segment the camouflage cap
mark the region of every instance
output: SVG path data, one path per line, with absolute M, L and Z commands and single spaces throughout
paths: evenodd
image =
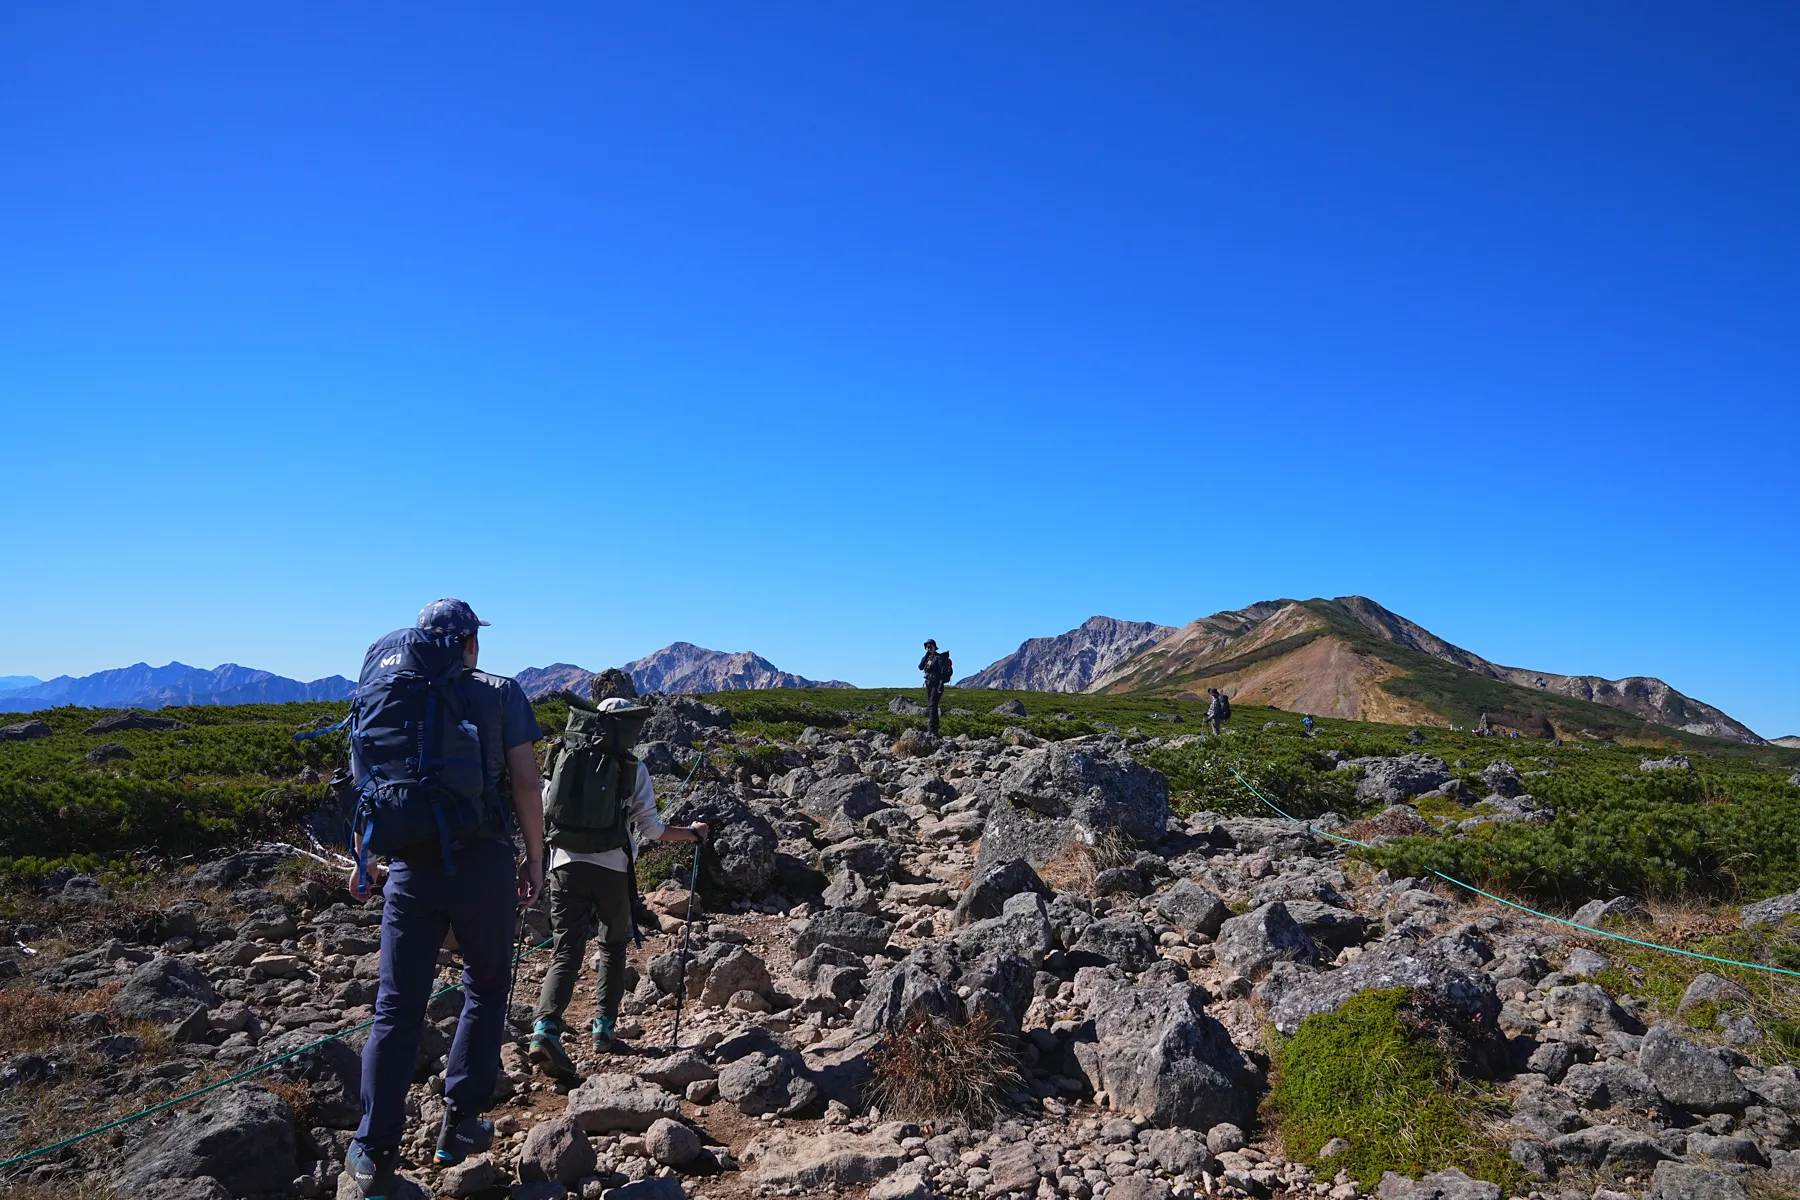
M 428 632 L 457 637 L 466 637 L 476 633 L 479 627 L 492 624 L 478 618 L 470 606 L 460 599 L 442 598 L 428 605 L 418 614 L 417 627 Z

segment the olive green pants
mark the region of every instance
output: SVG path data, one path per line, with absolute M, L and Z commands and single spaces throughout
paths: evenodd
M 628 875 L 589 862 L 570 862 L 551 871 L 549 888 L 553 943 L 552 960 L 540 992 L 534 1020 L 561 1020 L 573 994 L 587 945 L 597 932 L 601 945 L 600 989 L 597 1014 L 616 1019 L 623 996 L 627 945 L 631 937 L 631 885 Z

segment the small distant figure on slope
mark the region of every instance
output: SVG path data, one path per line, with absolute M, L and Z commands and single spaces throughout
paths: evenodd
M 1217 688 L 1208 688 L 1210 698 L 1208 704 L 1206 718 L 1215 736 L 1220 735 L 1223 724 L 1230 719 L 1231 711 L 1229 698 Z
M 940 651 L 934 639 L 927 639 L 923 644 L 925 652 L 917 668 L 923 673 L 926 693 L 929 732 L 935 736 L 939 734 L 940 706 L 943 690 L 953 674 L 952 658 L 948 653 Z
M 1309 713 L 1304 715 L 1302 722 L 1305 734 L 1310 736 L 1314 733 L 1315 723 L 1313 715 Z

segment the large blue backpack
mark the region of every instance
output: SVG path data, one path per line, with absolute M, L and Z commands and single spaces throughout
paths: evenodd
M 367 651 L 348 720 L 351 775 L 355 782 L 350 820 L 352 834 L 361 836 L 358 873 L 365 876 L 367 855 L 388 855 L 435 841 L 441 849 L 447 873 L 455 874 L 452 843 L 477 831 L 486 816 L 485 784 L 480 737 L 465 690 L 466 674 L 460 639 L 407 627 L 377 640 Z

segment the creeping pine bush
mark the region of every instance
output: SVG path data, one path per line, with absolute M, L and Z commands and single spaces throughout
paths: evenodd
M 1000 1112 L 1001 1098 L 1022 1085 L 1013 1050 L 984 1013 L 976 1013 L 960 1024 L 916 1010 L 898 1028 L 886 1030 L 869 1055 L 872 1073 L 870 1098 L 886 1117 L 919 1120 L 959 1117 L 973 1125 L 990 1125 Z
M 1387 1169 L 1414 1177 L 1455 1165 L 1481 1178 L 1517 1186 L 1523 1176 L 1501 1147 L 1480 1127 L 1481 1115 L 1493 1106 L 1484 1093 L 1459 1076 L 1450 1048 L 1408 1012 L 1414 994 L 1406 988 L 1359 993 L 1335 1013 L 1310 1015 L 1292 1037 L 1277 1038 L 1273 1049 L 1274 1073 L 1265 1111 L 1294 1160 L 1313 1160 L 1333 1137 L 1348 1140 L 1351 1149 L 1328 1162 L 1344 1169 L 1365 1188 L 1373 1188 Z

